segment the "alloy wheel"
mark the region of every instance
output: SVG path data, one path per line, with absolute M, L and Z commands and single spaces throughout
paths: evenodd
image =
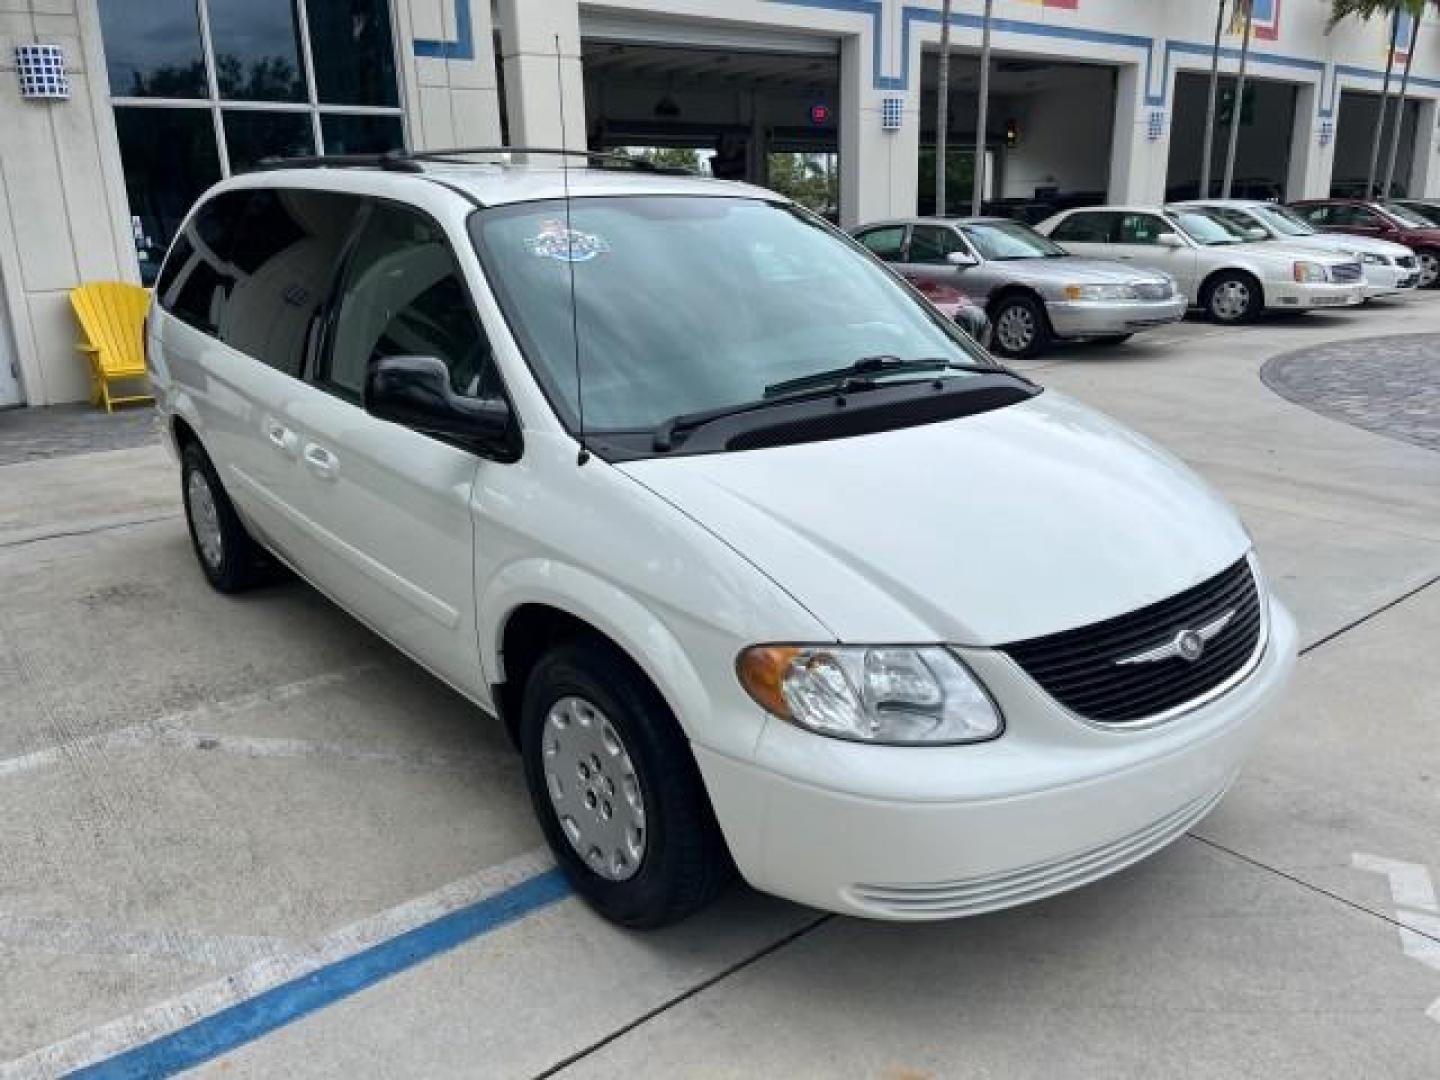
M 1009 354 L 1019 354 L 1025 352 L 1033 343 L 1036 332 L 1036 325 L 1034 315 L 1023 306 L 1018 304 L 1011 304 L 1001 312 L 995 326 L 995 336 L 1001 346 Z
M 542 743 L 546 786 L 554 812 L 568 840 L 590 870 L 609 881 L 625 881 L 637 873 L 644 857 L 647 839 L 645 805 L 636 770 L 621 736 L 605 714 L 591 702 L 579 696 L 565 696 L 554 703 L 546 715 Z
M 1214 316 L 1221 321 L 1232 322 L 1243 318 L 1248 313 L 1251 302 L 1251 292 L 1245 282 L 1238 279 L 1227 279 L 1216 286 L 1211 295 L 1210 307 Z

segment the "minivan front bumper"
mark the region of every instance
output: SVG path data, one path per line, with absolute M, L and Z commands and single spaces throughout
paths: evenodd
M 1070 715 L 1002 654 L 993 650 L 956 650 L 986 684 L 1006 714 L 1006 734 L 988 744 L 928 748 L 871 746 L 817 737 L 778 720 L 768 724 L 753 761 L 741 761 L 694 747 L 717 815 L 741 874 L 756 888 L 819 908 L 876 919 L 923 920 L 978 914 L 1062 892 L 1117 871 L 1170 843 L 1213 808 L 1236 776 L 1268 712 L 1275 706 L 1293 670 L 1298 645 L 1295 623 L 1276 600 L 1269 598 L 1269 633 L 1263 654 L 1249 676 L 1228 692 L 1162 725 L 1144 730 L 1106 730 Z

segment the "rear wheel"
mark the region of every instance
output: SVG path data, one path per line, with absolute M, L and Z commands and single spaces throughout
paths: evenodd
M 1259 313 L 1263 306 L 1263 299 L 1258 282 L 1248 274 L 1237 272 L 1226 272 L 1219 275 L 1208 284 L 1203 305 L 1213 321 L 1223 324 L 1238 324 L 1252 321 Z
M 521 752 L 533 806 L 559 865 L 582 897 L 603 916 L 626 927 L 651 928 L 679 921 L 711 902 L 730 876 L 730 860 L 685 736 L 659 694 L 626 657 L 598 639 L 578 639 L 559 645 L 540 659 L 527 680 L 521 714 Z
M 265 554 L 248 534 L 235 511 L 207 454 L 197 442 L 190 442 L 182 451 L 182 492 L 190 535 L 197 558 L 209 583 L 219 591 L 229 593 L 243 590 L 259 582 L 268 564 Z
M 992 351 L 1004 357 L 1013 358 L 1029 358 L 1039 354 L 1049 345 L 1051 335 L 1047 316 L 1041 304 L 1033 296 L 1013 295 L 998 300 L 990 312 L 993 331 Z
M 1433 288 L 1440 284 L 1440 251 L 1432 249 L 1422 249 L 1417 252 L 1419 275 L 1416 288 Z

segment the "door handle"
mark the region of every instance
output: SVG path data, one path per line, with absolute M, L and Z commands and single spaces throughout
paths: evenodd
M 267 419 L 265 423 L 265 433 L 268 440 L 274 447 L 289 457 L 295 458 L 298 442 L 298 438 L 294 431 L 274 419 Z
M 320 479 L 332 480 L 336 477 L 339 467 L 339 461 L 335 456 L 321 445 L 314 443 L 309 443 L 304 450 L 303 459 L 308 469 Z

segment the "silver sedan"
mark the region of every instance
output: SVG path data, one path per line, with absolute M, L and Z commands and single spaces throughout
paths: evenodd
M 910 280 L 954 287 L 987 310 L 993 327 L 993 351 L 1007 357 L 1037 356 L 1056 338 L 1120 343 L 1139 331 L 1180 321 L 1188 302 L 1171 277 L 1162 272 L 1143 270 L 1117 261 L 1076 257 L 1022 223 L 1002 218 L 919 218 L 870 223 L 853 231 L 860 242 Z

